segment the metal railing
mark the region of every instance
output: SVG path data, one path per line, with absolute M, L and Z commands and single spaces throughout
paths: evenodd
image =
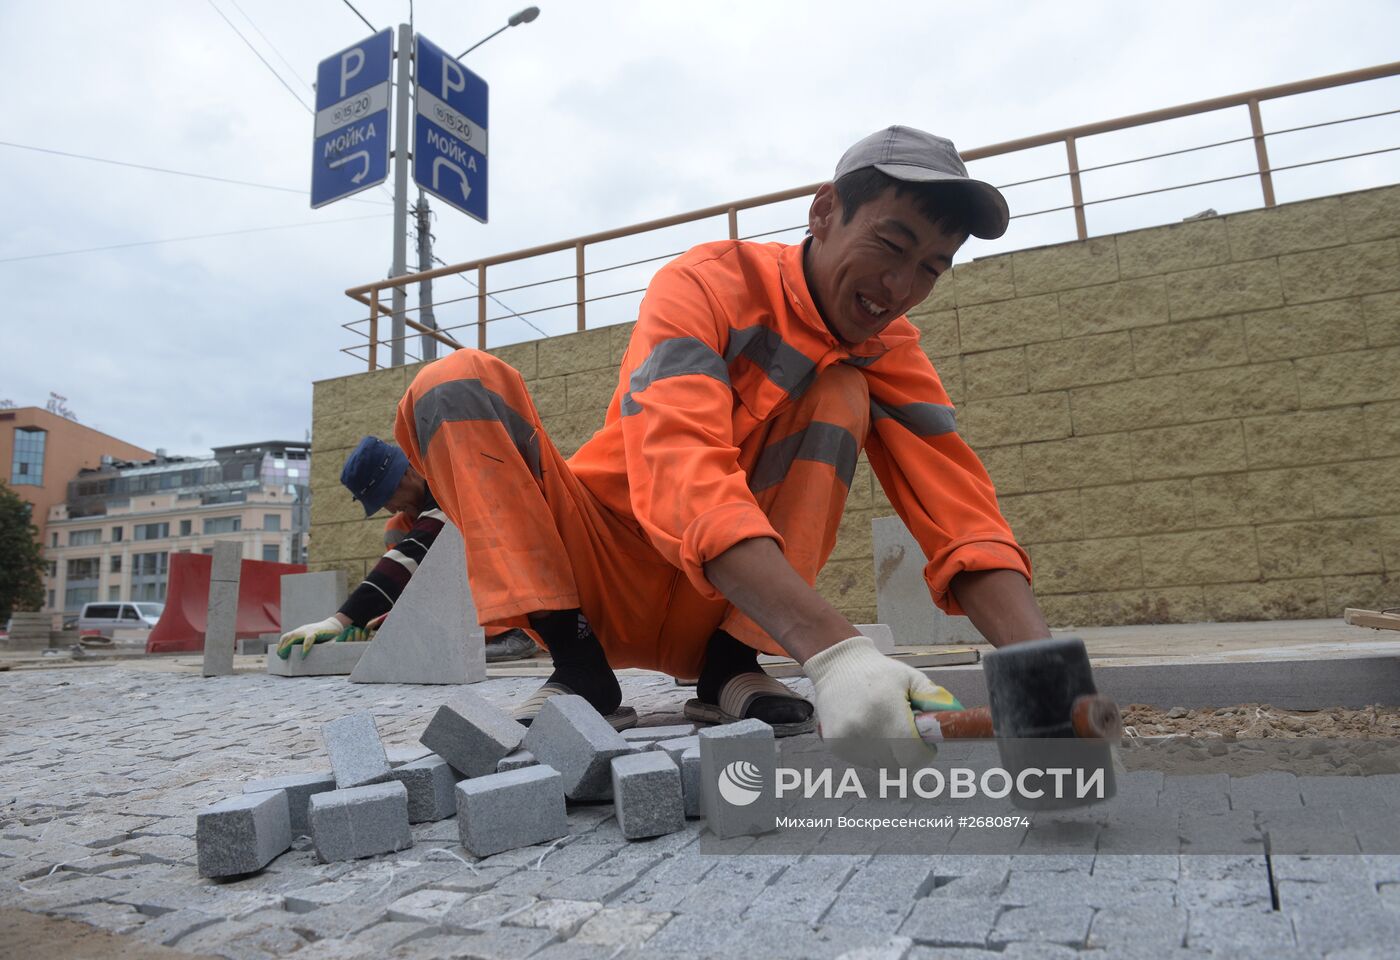
M 1089 238 L 1086 210 L 1100 205 L 1195 187 L 1257 178 L 1264 208 L 1277 205 L 1274 174 L 1330 163 L 1400 152 L 1400 143 L 1281 165 L 1270 165 L 1268 138 L 1400 114 L 1400 107 L 1265 131 L 1260 108 L 1262 103 L 1400 75 L 1400 61 L 1387 64 L 1224 96 L 1064 129 L 964 151 L 962 156 L 969 164 L 1059 145 L 1064 150 L 1065 170 L 997 185 L 1003 190 L 1064 180 L 1069 185 L 1069 202 L 1013 214 L 1012 222 L 1072 210 L 1077 240 Z M 646 286 L 588 296 L 588 277 L 669 260 L 685 250 L 676 250 L 602 267 L 587 268 L 587 250 L 596 245 L 724 216 L 730 239 L 751 239 L 805 229 L 806 223 L 740 236 L 739 214 L 812 195 L 821 184 L 814 183 L 617 228 L 356 286 L 345 293 L 370 309 L 367 317 L 341 325 L 364 339 L 341 350 L 367 362 L 369 371 L 378 368 L 378 346 L 420 335 L 456 350 L 462 346 L 452 331 L 475 326 L 477 348 L 486 349 L 488 325 L 515 317 L 548 337 L 529 316 L 574 308 L 577 331 L 587 330 L 587 305 L 643 292 Z M 1247 108 L 1248 134 L 1095 165 L 1080 166 L 1078 145 L 1088 138 L 1239 107 Z M 1085 175 L 1245 143 L 1253 143 L 1255 169 L 1086 200 Z M 422 307 L 404 311 L 402 330 L 389 338 L 380 338 L 381 321 L 392 314 L 379 296 L 391 288 L 456 275 L 475 285 L 475 292 L 434 302 L 433 306 L 476 301 L 475 320 L 433 329 L 410 316 Z M 574 272 L 493 289 L 488 288 L 488 268 L 532 261 L 573 250 Z M 571 298 L 520 312 L 505 306 L 500 296 L 569 281 L 574 280 Z M 508 312 L 489 317 L 488 300 L 501 305 Z

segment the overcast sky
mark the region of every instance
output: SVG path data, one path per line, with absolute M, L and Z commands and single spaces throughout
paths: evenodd
M 340 326 L 365 315 L 342 291 L 387 274 L 393 237 L 388 194 L 377 189 L 312 212 L 308 198 L 313 118 L 283 83 L 309 104 L 316 63 L 370 32 L 341 0 L 0 0 L 0 56 L 10 80 L 0 88 L 0 141 L 287 188 L 283 191 L 193 179 L 0 146 L 0 284 L 6 309 L 0 348 L 0 399 L 41 407 L 57 391 L 81 422 L 146 447 L 196 455 L 215 445 L 266 439 L 301 439 L 311 424 L 311 381 L 362 371 L 365 364 L 339 351 L 358 339 Z M 889 123 L 908 123 L 952 137 L 963 149 L 1224 94 L 1384 63 L 1396 57 L 1400 3 L 1374 2 L 899 2 L 834 0 L 703 2 L 542 0 L 540 19 L 497 36 L 466 61 L 491 84 L 490 225 L 483 226 L 435 201 L 436 253 L 454 263 L 824 179 L 849 143 Z M 1258 185 L 1245 181 L 1092 208 L 1092 233 L 1258 205 Z M 1106 173 L 1086 185 L 1090 198 L 1251 170 L 1253 151 L 1248 145 Z M 418 0 L 415 28 L 454 54 L 497 29 L 523 0 Z M 1136 135 L 1081 143 L 1080 163 L 1100 163 L 1248 134 L 1241 111 Z M 1395 78 L 1264 110 L 1269 128 L 1400 108 L 1400 83 Z M 1279 175 L 1281 201 L 1400 180 L 1400 152 Z M 1275 164 L 1400 144 L 1400 123 L 1395 116 L 1271 144 Z M 711 221 L 641 245 L 618 244 L 590 253 L 590 266 L 616 263 L 724 236 L 723 221 Z M 999 183 L 1062 170 L 1063 154 L 1045 152 L 973 166 L 974 173 Z M 1070 239 L 1073 221 L 1057 214 L 1018 220 L 1006 243 L 1016 246 Z M 503 297 L 491 315 L 569 300 L 573 281 Z M 1008 192 L 1014 215 L 1063 203 L 1063 183 Z M 376 29 L 408 19 L 408 0 L 356 0 Z M 802 223 L 803 203 L 740 220 L 745 234 Z M 630 295 L 595 308 L 597 323 L 627 320 L 638 299 Z M 591 295 L 645 282 L 635 270 L 592 279 Z M 573 329 L 573 308 L 530 316 L 549 334 Z M 491 345 L 539 335 L 516 319 L 492 327 Z M 442 326 L 474 318 L 474 304 L 439 307 Z M 465 282 L 439 280 L 438 300 L 467 295 Z M 270 227 L 291 228 L 157 244 L 145 242 Z M 122 244 L 139 245 L 59 256 L 39 256 Z M 996 251 L 969 244 L 963 258 Z M 510 276 L 542 277 L 546 264 Z

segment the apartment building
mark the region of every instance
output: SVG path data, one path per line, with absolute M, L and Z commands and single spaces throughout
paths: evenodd
M 299 443 L 268 441 L 217 448 L 206 458 L 158 456 L 142 462 L 112 461 L 82 472 L 69 484 L 67 501 L 50 509 L 44 546 L 47 563 L 45 611 L 74 613 L 89 601 L 165 601 L 171 553 L 212 553 L 215 540 L 240 540 L 245 559 L 305 563 L 309 522 L 309 447 Z
M 107 459 L 133 461 L 147 460 L 155 456 L 153 452 L 113 437 L 43 408 L 31 407 L 0 409 L 0 468 L 9 470 L 4 476 L 13 491 L 31 506 L 31 520 L 39 528 L 41 542 L 49 542 L 45 529 L 51 509 L 66 501 L 68 482 L 84 468 L 97 468 Z

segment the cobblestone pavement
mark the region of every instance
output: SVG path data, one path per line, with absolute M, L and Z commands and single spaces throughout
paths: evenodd
M 425 958 L 836 957 L 862 958 L 1175 957 L 1392 957 L 1400 940 L 1400 857 L 1100 856 L 718 856 L 699 853 L 700 820 L 683 832 L 643 842 L 624 842 L 608 805 L 574 807 L 571 835 L 561 842 L 473 860 L 457 844 L 455 819 L 414 827 L 415 846 L 394 856 L 320 865 L 304 837 L 260 874 L 233 882 L 201 880 L 195 871 L 194 819 L 200 807 L 236 792 L 247 779 L 326 768 L 318 725 L 355 709 L 373 712 L 387 746 L 410 746 L 449 688 L 351 685 L 339 678 L 285 680 L 252 673 L 205 681 L 194 674 L 117 665 L 0 673 L 0 904 L 67 917 L 149 942 L 229 957 Z M 628 674 L 623 688 L 648 725 L 677 722 L 686 694 L 661 677 Z M 539 680 L 501 678 L 474 687 L 502 706 L 526 696 Z

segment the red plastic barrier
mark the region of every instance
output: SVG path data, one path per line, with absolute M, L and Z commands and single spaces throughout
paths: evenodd
M 212 557 L 204 554 L 171 553 L 169 563 L 169 579 L 164 611 L 147 640 L 146 653 L 203 652 L 208 610 Z M 280 595 L 280 579 L 283 574 L 307 573 L 305 565 L 243 559 L 241 563 L 236 632 L 237 638 L 255 638 L 264 633 L 281 632 Z

